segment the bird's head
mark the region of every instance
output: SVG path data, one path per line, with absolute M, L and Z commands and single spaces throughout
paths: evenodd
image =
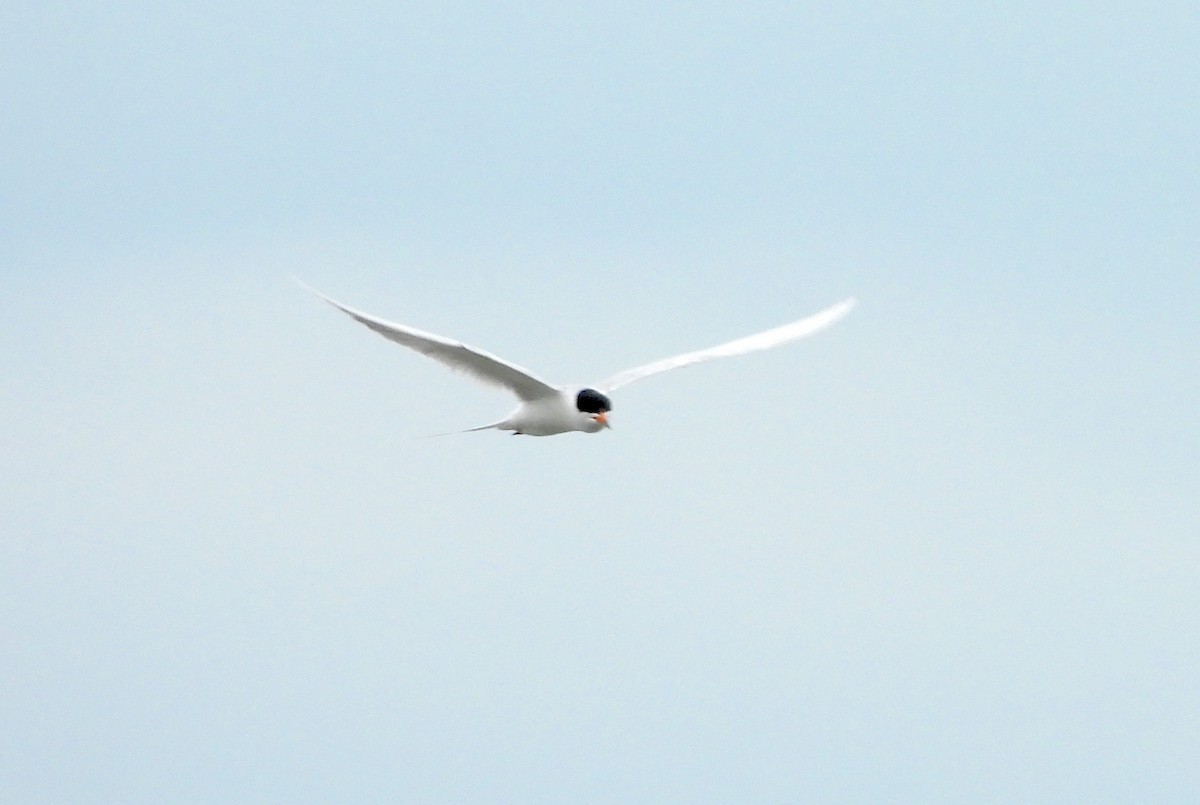
M 610 398 L 595 389 L 585 388 L 576 393 L 575 405 L 583 420 L 583 429 L 587 432 L 598 432 L 603 429 L 612 427 L 608 422 L 608 415 L 612 408 Z

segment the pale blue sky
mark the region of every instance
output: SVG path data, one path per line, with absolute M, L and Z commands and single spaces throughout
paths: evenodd
M 7 802 L 1174 802 L 1200 799 L 1200 419 L 1200 17 L 1194 4 L 500 3 L 205 4 L 7 2 L 0 10 L 0 372 L 0 636 L 0 800 Z M 579 381 L 779 324 L 854 294 L 862 305 L 832 331 L 785 349 L 653 378 L 616 394 L 613 432 L 531 440 L 488 433 L 424 441 L 417 436 L 491 421 L 511 403 L 379 338 L 297 289 L 293 275 L 368 311 L 474 342 L 556 381 Z

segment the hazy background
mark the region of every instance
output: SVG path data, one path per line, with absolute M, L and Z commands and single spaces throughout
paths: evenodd
M 7 802 L 1179 802 L 1200 799 L 1200 259 L 1200 17 L 1194 3 L 296 3 L 6 2 L 0 9 L 0 800 Z M 297 288 L 293 275 L 368 311 L 477 343 L 559 382 L 596 380 L 624 367 L 775 326 L 854 294 L 862 305 L 836 328 L 790 348 L 670 374 L 621 390 L 610 433 L 535 439 L 488 433 L 424 441 L 419 436 L 497 419 L 512 403 L 370 333 Z

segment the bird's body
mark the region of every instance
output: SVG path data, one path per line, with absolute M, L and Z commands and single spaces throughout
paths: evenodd
M 506 419 L 468 430 L 475 431 L 493 429 L 534 436 L 546 436 L 569 432 L 595 433 L 609 427 L 608 415 L 612 408 L 609 392 L 650 375 L 708 360 L 775 347 L 824 329 L 847 314 L 856 302 L 848 299 L 805 319 L 714 347 L 661 360 L 622 372 L 593 387 L 574 385 L 554 386 L 540 379 L 527 370 L 480 349 L 405 325 L 388 322 L 344 305 L 314 290 L 327 302 L 386 338 L 434 359 L 481 382 L 506 389 L 517 397 L 519 405 Z
M 571 387 L 558 390 L 556 394 L 521 403 L 507 418 L 489 427 L 501 430 L 510 430 L 517 434 L 536 436 L 546 436 L 575 431 L 595 433 L 607 427 L 607 411 L 587 412 L 578 410 L 577 397 L 582 388 Z M 605 415 L 597 419 L 600 414 Z

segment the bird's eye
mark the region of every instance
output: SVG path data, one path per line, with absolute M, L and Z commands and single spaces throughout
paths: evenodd
M 607 412 L 612 410 L 611 402 L 607 396 L 593 389 L 583 389 L 577 394 L 576 405 L 578 410 L 585 413 L 591 413 L 593 414 Z

